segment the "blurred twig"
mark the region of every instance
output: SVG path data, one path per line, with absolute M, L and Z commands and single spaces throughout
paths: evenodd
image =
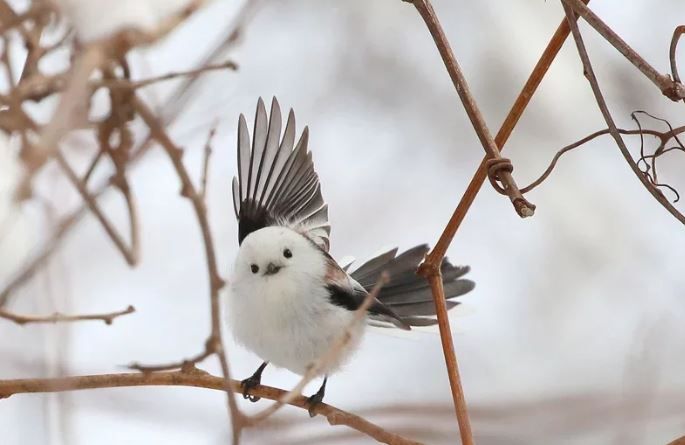
M 162 120 L 165 125 L 173 123 L 187 102 L 189 94 L 202 72 L 202 67 L 210 66 L 214 61 L 238 41 L 239 36 L 254 13 L 259 0 L 247 0 L 237 14 L 231 25 L 227 27 L 224 38 L 215 46 L 211 49 L 198 65 L 197 71 L 191 75 L 169 95 L 169 99 L 160 107 L 164 112 Z M 48 260 L 61 244 L 65 238 L 87 213 L 88 208 L 86 204 L 66 216 L 57 224 L 55 229 L 49 238 L 0 292 L 0 308 L 8 302 L 10 295 L 29 280 L 41 266 L 44 262 Z M 149 135 L 130 152 L 129 165 L 133 165 L 146 155 L 152 140 Z M 107 180 L 100 183 L 91 194 L 96 201 L 109 190 L 112 181 Z M 39 90 L 38 95 L 45 95 L 49 88 L 58 89 L 64 88 L 60 83 L 64 79 L 57 79 L 58 85 L 54 85 L 47 89 L 35 87 Z M 17 89 L 21 89 L 24 83 L 17 85 Z M 4 50 L 3 57 L 8 53 Z M 180 365 L 170 369 L 177 369 Z M 27 83 L 32 81 L 27 79 Z
M 20 325 L 42 323 L 56 323 L 65 322 L 88 321 L 102 321 L 109 326 L 117 318 L 135 312 L 134 306 L 128 306 L 125 310 L 102 314 L 68 315 L 57 313 L 47 316 L 31 316 L 16 314 L 0 308 L 0 318 L 8 320 Z
M 211 375 L 192 366 L 180 371 L 145 373 L 131 373 L 78 376 L 49 379 L 34 379 L 0 380 L 0 399 L 23 393 L 45 393 L 71 391 L 89 389 L 146 386 L 181 386 L 202 388 L 241 393 L 240 381 L 232 380 L 227 389 L 224 378 Z M 422 445 L 389 432 L 363 418 L 321 402 L 313 410 L 318 415 L 324 416 L 330 425 L 344 425 L 356 430 L 382 443 L 390 445 Z M 262 385 L 258 385 L 250 391 L 260 397 L 276 401 L 281 399 L 288 393 L 284 390 Z M 288 402 L 289 405 L 307 410 L 309 405 L 305 397 L 298 396 Z
M 211 331 L 205 346 L 206 352 L 212 352 L 219 359 L 226 385 L 229 413 L 232 425 L 233 442 L 237 445 L 244 424 L 243 415 L 237 406 L 234 395 L 230 390 L 230 372 L 221 334 L 221 309 L 219 297 L 219 292 L 225 283 L 219 275 L 213 241 L 208 221 L 207 210 L 202 196 L 198 193 L 182 160 L 182 150 L 175 145 L 160 122 L 140 99 L 133 95 L 131 99 L 133 107 L 149 128 L 152 138 L 158 142 L 168 155 L 181 182 L 181 195 L 190 201 L 199 224 L 204 243 L 210 287 Z
M 215 123 L 212 127 L 209 133 L 204 147 L 203 160 L 203 164 L 201 180 L 200 192 L 200 196 L 202 200 L 206 202 L 206 198 L 207 186 L 209 171 L 209 163 L 212 152 L 212 141 L 216 133 L 217 123 Z

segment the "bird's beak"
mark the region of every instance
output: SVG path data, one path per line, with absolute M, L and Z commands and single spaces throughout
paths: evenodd
M 264 274 L 265 275 L 273 275 L 277 273 L 282 267 L 273 263 L 269 263 Z

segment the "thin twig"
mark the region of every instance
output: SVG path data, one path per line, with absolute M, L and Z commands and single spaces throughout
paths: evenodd
M 97 200 L 88 190 L 86 184 L 80 180 L 62 153 L 58 151 L 55 156 L 56 161 L 74 187 L 75 187 L 88 207 L 95 216 L 117 248 L 124 257 L 128 264 L 132 266 L 137 263 L 139 255 L 139 235 L 137 211 L 135 203 L 128 187 L 122 189 L 129 215 L 129 219 L 130 247 L 129 247 L 98 205 Z
M 0 318 L 8 320 L 20 325 L 40 323 L 49 323 L 51 324 L 65 322 L 92 321 L 102 321 L 109 326 L 117 318 L 135 312 L 134 306 L 128 306 L 125 310 L 102 314 L 70 315 L 66 315 L 58 312 L 48 316 L 29 316 L 16 314 L 0 308 Z
M 84 204 L 66 216 L 57 224 L 56 228 L 49 238 L 13 278 L 8 283 L 0 292 L 0 307 L 4 306 L 15 291 L 31 279 L 39 268 L 46 262 L 59 247 L 65 238 L 87 213 L 88 207 Z M 198 65 L 200 67 L 208 65 L 227 51 L 234 44 L 238 41 L 237 37 L 241 34 L 249 20 L 253 16 L 259 1 L 255 0 L 247 0 L 243 5 L 232 24 L 226 28 L 225 37 L 215 46 L 210 49 Z M 161 108 L 164 112 L 162 122 L 166 125 L 173 123 L 184 108 L 192 91 L 192 87 L 196 84 L 200 74 L 193 76 L 188 76 L 170 95 Z M 148 134 L 134 150 L 128 165 L 134 165 L 147 154 L 152 141 L 152 137 Z M 100 183 L 91 194 L 97 200 L 109 190 L 111 183 L 109 180 Z
M 59 147 L 59 142 L 63 135 L 71 129 L 80 118 L 85 118 L 88 106 L 89 90 L 86 86 L 91 73 L 105 62 L 105 54 L 100 46 L 94 45 L 88 47 L 78 58 L 70 72 L 65 90 L 50 121 L 43 129 L 38 144 L 31 146 L 30 153 L 26 153 L 25 160 L 27 172 L 17 189 L 17 196 L 29 196 L 30 182 L 32 177 L 57 151 Z
M 511 174 L 513 167 L 509 160 L 502 158 L 476 102 L 469 89 L 468 84 L 455 57 L 436 14 L 429 0 L 412 0 L 411 2 L 420 14 L 427 26 L 468 116 L 479 139 L 489 159 L 492 185 L 499 193 L 506 194 L 510 199 L 520 217 L 529 217 L 534 215 L 535 206 L 526 200 L 520 192 Z M 498 186 L 496 182 L 502 182 L 502 187 Z
M 133 107 L 149 128 L 151 136 L 159 143 L 168 155 L 181 182 L 181 195 L 189 199 L 192 205 L 200 227 L 204 243 L 210 287 L 211 331 L 207 343 L 209 347 L 218 357 L 226 385 L 229 413 L 231 421 L 234 445 L 238 443 L 243 425 L 243 415 L 238 409 L 233 392 L 229 391 L 230 379 L 230 372 L 221 335 L 221 310 L 219 296 L 219 291 L 225 284 L 219 275 L 213 241 L 207 217 L 207 210 L 203 200 L 193 184 L 189 174 L 182 161 L 182 151 L 173 143 L 160 123 L 150 110 L 137 96 L 133 95 L 132 100 Z
M 537 187 L 548 178 L 556 166 L 559 159 L 566 153 L 584 145 L 594 139 L 600 136 L 610 134 L 610 129 L 604 129 L 595 132 L 579 140 L 560 149 L 554 156 L 552 160 L 542 175 L 535 180 L 528 186 L 521 188 L 522 193 L 528 193 Z M 685 132 L 685 125 L 671 130 L 667 132 L 663 132 L 647 129 L 625 130 L 627 129 L 616 129 L 620 134 L 627 135 L 652 135 L 662 140 L 661 145 L 665 144 L 665 139 L 669 139 L 675 135 Z M 642 156 L 646 158 L 648 156 Z
M 184 371 L 164 372 L 110 374 L 41 379 L 0 380 L 0 399 L 23 393 L 49 393 L 90 389 L 147 386 L 181 386 L 211 389 L 221 391 L 238 392 L 242 391 L 239 381 L 231 380 L 227 388 L 225 379 L 211 375 L 196 368 L 191 367 Z M 358 416 L 324 403 L 320 403 L 312 410 L 318 415 L 324 416 L 331 425 L 344 425 L 387 445 L 422 445 L 418 442 L 412 441 L 390 432 Z M 284 397 L 287 392 L 280 389 L 262 385 L 258 385 L 250 391 L 260 397 L 277 401 Z M 308 410 L 309 405 L 305 397 L 299 396 L 290 401 L 289 405 Z
M 677 62 L 676 58 L 677 52 L 677 47 L 680 39 L 685 32 L 685 25 L 680 25 L 675 28 L 673 34 L 669 50 L 669 58 L 673 80 L 673 81 L 677 83 L 681 83 L 681 81 L 677 66 Z M 685 101 L 685 97 L 683 100 Z
M 685 86 L 666 75 L 660 73 L 654 68 L 605 23 L 588 7 L 579 0 L 563 0 L 563 4 L 567 7 L 571 8 L 575 13 L 579 15 L 627 59 L 651 81 L 657 86 L 664 95 L 672 100 L 677 101 L 685 98 Z
M 204 351 L 190 358 L 178 362 L 156 365 L 146 365 L 135 362 L 127 366 L 128 369 L 135 370 L 142 372 L 153 372 L 164 371 L 179 370 L 187 367 L 191 365 L 195 366 L 215 353 L 207 346 Z
M 575 14 L 569 5 L 567 4 L 568 0 L 561 0 L 581 60 L 583 65 L 585 76 L 589 82 L 599 108 L 606 122 L 610 132 L 626 161 L 635 174 L 645 187 L 659 203 L 677 219 L 683 224 L 685 224 L 685 216 L 681 213 L 669 202 L 661 191 L 650 182 L 633 159 L 629 151 L 614 122 L 600 88 L 587 52 L 585 46 L 582 36 L 577 26 Z
M 209 163 L 212 152 L 212 141 L 216 133 L 218 123 L 215 123 L 212 127 L 209 133 L 204 147 L 203 160 L 203 166 L 201 179 L 200 194 L 202 200 L 206 202 L 206 197 L 207 185 L 209 170 Z
M 198 68 L 186 71 L 172 72 L 159 76 L 135 81 L 131 81 L 124 79 L 109 79 L 91 82 L 91 86 L 95 88 L 122 89 L 126 90 L 143 88 L 157 83 L 174 79 L 181 77 L 196 76 L 213 71 L 229 69 L 232 70 L 237 70 L 238 66 L 235 62 L 228 60 L 220 63 L 205 65 Z

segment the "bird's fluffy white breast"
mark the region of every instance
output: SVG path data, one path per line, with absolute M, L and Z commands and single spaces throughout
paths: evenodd
M 239 255 L 228 298 L 227 313 L 229 326 L 237 342 L 251 350 L 264 360 L 302 375 L 309 365 L 328 351 L 353 319 L 353 313 L 346 309 L 332 304 L 325 286 L 326 263 L 323 254 L 305 240 L 293 250 L 293 262 L 273 276 L 250 276 Z M 339 368 L 360 341 L 365 325 L 363 320 L 354 327 L 351 340 L 336 361 L 323 370 L 322 374 L 329 374 Z M 269 248 L 252 241 L 247 247 L 259 251 Z M 274 240 L 266 239 L 268 245 Z M 245 248 L 245 241 L 241 249 Z

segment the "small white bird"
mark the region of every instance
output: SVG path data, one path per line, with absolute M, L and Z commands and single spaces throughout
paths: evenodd
M 428 250 L 426 245 L 417 246 L 397 256 L 396 248 L 376 257 L 349 273 L 328 254 L 330 226 L 317 175 L 314 170 L 311 153 L 307 151 L 308 131 L 307 126 L 295 145 L 295 114 L 290 111 L 284 133 L 281 139 L 281 113 L 277 100 L 273 99 L 269 119 L 261 97 L 257 105 L 252 146 L 244 115 L 240 115 L 238 133 L 238 177 L 233 179 L 233 202 L 239 225 L 239 247 L 228 300 L 228 322 L 235 340 L 257 354 L 264 362 L 251 377 L 242 381 L 244 398 L 256 401 L 248 392 L 260 383 L 263 370 L 270 363 L 302 375 L 312 363 L 328 350 L 354 319 L 353 313 L 362 303 L 383 272 L 389 273 L 389 280 L 368 310 L 368 319 L 354 326 L 344 351 L 321 372 L 325 379 L 318 392 L 309 398 L 311 416 L 316 405 L 322 401 L 328 376 L 344 363 L 359 344 L 367 320 L 408 330 L 413 326 L 435 325 L 435 308 L 427 282 L 414 273 Z M 469 271 L 468 267 L 455 267 L 445 260 L 442 269 L 446 298 L 450 299 L 473 290 L 474 282 L 460 278 Z M 456 306 L 457 302 L 447 300 L 448 308 Z

